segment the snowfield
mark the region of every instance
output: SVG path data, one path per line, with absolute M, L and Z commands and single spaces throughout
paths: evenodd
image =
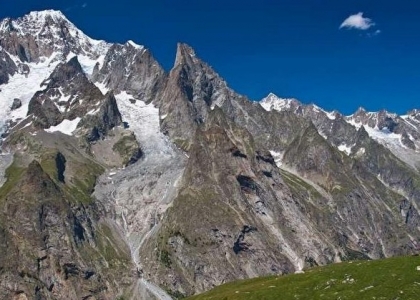
M 36 92 L 43 89 L 40 86 L 43 81 L 47 79 L 59 62 L 52 62 L 57 54 L 51 56 L 51 58 L 45 58 L 41 63 L 29 63 L 30 73 L 26 76 L 22 74 L 16 74 L 10 78 L 7 84 L 0 85 L 0 134 L 4 133 L 6 121 L 9 120 L 17 121 L 25 118 L 28 111 L 28 106 L 31 99 Z M 11 106 L 15 98 L 21 99 L 22 107 L 12 111 Z M 17 63 L 21 63 L 16 57 L 10 56 Z
M 50 128 L 46 129 L 45 130 L 45 131 L 50 133 L 57 132 L 61 132 L 67 135 L 72 135 L 72 134 L 76 129 L 81 119 L 82 118 L 77 118 L 73 120 L 68 120 L 66 119 L 64 120 L 59 124 L 55 126 L 51 126 Z

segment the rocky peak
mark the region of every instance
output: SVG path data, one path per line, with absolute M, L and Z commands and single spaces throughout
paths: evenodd
M 13 31 L 17 32 L 20 36 L 28 32 L 33 32 L 42 33 L 38 31 L 46 26 L 50 26 L 55 23 L 66 22 L 71 24 L 69 20 L 60 11 L 52 10 L 46 10 L 42 11 L 34 11 L 22 17 L 15 20 L 11 18 L 7 18 L 3 19 L 0 23 L 0 33 L 5 33 Z
M 268 111 L 274 110 L 281 111 L 294 111 L 302 105 L 299 101 L 293 98 L 281 98 L 274 94 L 275 93 L 270 93 L 269 95 L 261 100 L 260 103 L 263 108 Z
M 132 40 L 124 44 L 115 44 L 110 47 L 104 59 L 102 66 L 95 66 L 92 76 L 92 80 L 103 85 L 106 89 L 115 91 L 115 94 L 125 90 L 136 98 L 148 102 L 152 101 L 155 96 L 156 92 L 163 84 L 166 75 L 163 69 L 150 53 L 150 51 L 143 46 L 135 44 Z
M 368 112 L 364 109 L 366 108 L 360 107 L 356 110 L 356 111 L 354 115 L 364 115 Z
M 410 111 L 406 114 L 412 116 L 420 115 L 420 110 L 418 109 L 414 109 Z
M 385 130 L 392 132 L 397 128 L 401 118 L 397 114 L 391 113 L 383 109 L 377 112 L 368 112 L 363 108 L 360 107 L 354 114 L 346 117 L 346 120 L 357 127 L 364 125 L 374 129 Z
M 10 32 L 16 30 L 13 25 L 12 19 L 10 18 L 4 18 L 0 23 L 0 31 L 1 33 Z
M 57 125 L 65 119 L 73 120 L 78 117 L 82 117 L 89 112 L 97 110 L 103 96 L 99 89 L 88 79 L 82 69 L 77 57 L 75 56 L 65 63 L 58 64 L 48 79 L 43 82 L 41 87 L 45 87 L 44 90 L 36 92 L 29 103 L 28 112 L 28 116 L 32 114 L 35 118 L 35 126 L 41 128 L 46 128 Z
M 28 165 L 24 178 L 23 176 L 22 188 L 26 187 L 26 188 L 32 192 L 41 194 L 46 193 L 53 191 L 57 194 L 59 193 L 58 189 L 49 176 L 44 171 L 38 161 L 34 160 Z M 48 188 L 51 191 L 47 191 Z
M 143 45 L 139 45 L 134 42 L 135 41 L 129 40 L 128 40 L 125 45 L 126 45 L 138 50 L 143 50 L 144 48 L 144 46 Z
M 70 81 L 74 80 L 77 76 L 85 77 L 84 73 L 76 55 L 67 62 L 65 63 L 60 63 L 47 80 L 42 85 L 48 83 L 48 87 L 58 87 Z
M 122 124 L 122 117 L 118 108 L 116 100 L 112 92 L 108 92 L 105 97 L 102 101 L 100 106 L 95 113 L 89 113 L 83 117 L 78 126 L 80 131 L 83 136 L 85 136 L 88 142 L 94 142 L 105 137 L 109 130 L 113 128 Z
M 7 52 L 18 57 L 21 61 L 32 62 L 38 62 L 41 57 L 49 57 L 54 54 L 59 59 L 64 59 L 70 53 L 85 55 L 94 58 L 100 55 L 104 55 L 109 46 L 106 42 L 94 40 L 88 37 L 64 16 L 60 11 L 47 10 L 43 11 L 32 12 L 20 18 L 14 19 L 7 18 L 0 23 L 0 45 L 5 48 Z
M 170 72 L 163 93 L 156 102 L 160 109 L 162 115 L 166 116 L 162 123 L 162 129 L 172 137 L 182 141 L 183 144 L 187 144 L 191 139 L 196 127 L 206 122 L 208 117 L 209 111 L 215 109 L 216 106 L 221 107 L 234 99 L 238 99 L 239 95 L 229 88 L 224 80 L 207 64 L 198 58 L 194 50 L 190 46 L 180 43 L 177 46 L 177 52 L 174 67 Z
M 184 43 L 178 43 L 177 46 L 176 57 L 175 61 L 174 68 L 178 66 L 179 65 L 191 65 L 200 61 L 196 58 L 196 54 L 193 48 L 188 45 Z

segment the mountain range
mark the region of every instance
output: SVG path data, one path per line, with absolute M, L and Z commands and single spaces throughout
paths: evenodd
M 193 295 L 230 281 L 266 275 L 302 272 L 309 267 L 356 259 L 374 259 L 420 253 L 420 111 L 415 109 L 402 116 L 385 111 L 368 112 L 361 108 L 349 116 L 271 94 L 259 101 L 253 101 L 229 88 L 226 82 L 186 44 L 178 43 L 173 68 L 167 73 L 145 47 L 128 40 L 124 45 L 91 39 L 58 11 L 46 10 L 0 21 L 0 254 L 0 299 L 173 299 Z

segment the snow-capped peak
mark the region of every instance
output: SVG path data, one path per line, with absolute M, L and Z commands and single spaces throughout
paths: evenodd
M 43 11 L 35 11 L 16 19 L 4 19 L 0 24 L 0 38 L 6 40 L 12 35 L 19 40 L 19 44 L 28 45 L 25 51 L 26 57 L 19 57 L 26 61 L 38 61 L 40 57 L 49 57 L 53 54 L 60 54 L 64 58 L 71 52 L 78 55 L 80 54 L 95 58 L 101 55 L 105 55 L 111 45 L 104 41 L 92 39 L 86 35 L 71 22 L 66 17 L 61 11 L 53 10 L 45 10 Z M 8 43 L 4 43 L 7 53 L 18 56 L 19 51 L 16 48 L 16 43 Z M 34 40 L 37 45 L 32 45 Z
M 130 40 L 128 40 L 126 44 L 127 44 L 135 48 L 136 49 L 140 50 L 144 49 L 144 46 L 136 44 L 134 41 Z
M 290 110 L 292 106 L 293 103 L 297 103 L 299 102 L 295 99 L 291 98 L 281 98 L 274 94 L 275 93 L 270 93 L 269 95 L 260 101 L 260 105 L 266 110 L 268 111 L 275 110 L 279 111 L 286 110 Z
M 68 20 L 62 12 L 58 10 L 45 10 L 43 11 L 34 11 L 30 12 L 27 16 L 31 19 L 38 20 L 44 20 L 44 21 L 49 17 L 51 17 L 54 21 L 58 21 L 62 19 L 68 21 Z

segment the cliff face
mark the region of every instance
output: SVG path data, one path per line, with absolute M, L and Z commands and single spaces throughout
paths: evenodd
M 0 260 L 1 275 L 0 296 L 5 299 L 72 299 L 92 297 L 106 299 L 115 299 L 123 288 L 130 285 L 130 276 L 126 273 L 131 267 L 129 252 L 123 245 L 119 244 L 119 236 L 114 236 L 115 231 L 101 216 L 100 208 L 89 199 L 89 195 L 81 196 L 82 190 L 77 190 L 77 185 L 72 179 L 64 177 L 66 166 L 72 168 L 72 160 L 67 161 L 60 152 L 51 157 L 44 156 L 41 161 L 44 166 L 34 159 L 27 167 L 20 165 L 24 160 L 16 157 L 14 163 L 8 170 L 8 180 L 1 189 L 0 206 L 0 245 L 2 253 Z M 44 168 L 49 170 L 50 174 L 45 172 Z
M 299 271 L 308 267 L 353 259 L 372 259 L 419 252 L 420 157 L 418 153 L 420 132 L 418 110 L 399 116 L 387 112 L 369 113 L 361 109 L 351 116 L 325 111 L 315 105 L 305 105 L 294 99 L 282 99 L 272 94 L 260 102 L 253 102 L 229 88 L 226 82 L 187 45 L 178 44 L 174 67 L 167 75 L 146 48 L 130 41 L 122 45 L 93 40 L 82 33 L 59 12 L 47 11 L 32 13 L 16 20 L 7 19 L 0 22 L 0 95 L 1 149 L 0 174 L 5 174 L 5 183 L 0 188 L 0 253 L 0 298 L 33 299 L 114 299 L 118 297 L 137 299 L 168 299 L 203 291 L 228 281 L 270 274 L 282 274 Z
M 214 82 L 223 83 L 221 79 L 187 47 L 179 44 L 176 63 L 170 73 L 165 94 L 176 95 L 166 102 L 164 97 L 158 102 L 165 114 L 162 127 L 179 147 L 188 152 L 189 159 L 177 197 L 163 220 L 158 235 L 145 246 L 145 253 L 151 253 L 146 268 L 153 279 L 172 291 L 188 295 L 234 279 L 268 274 L 293 272 L 309 266 L 351 259 L 371 259 L 417 252 L 418 241 L 409 237 L 418 236 L 416 226 L 418 218 L 415 208 L 419 199 L 413 195 L 419 172 L 405 164 L 387 148 L 359 129 L 355 128 L 338 115 L 333 121 L 330 115 L 314 106 L 304 107 L 295 100 L 290 100 L 290 110 L 267 110 L 228 89 L 219 86 L 217 91 L 226 96 L 223 100 L 215 100 Z M 339 146 L 343 140 L 353 144 L 354 155 L 345 154 Z

